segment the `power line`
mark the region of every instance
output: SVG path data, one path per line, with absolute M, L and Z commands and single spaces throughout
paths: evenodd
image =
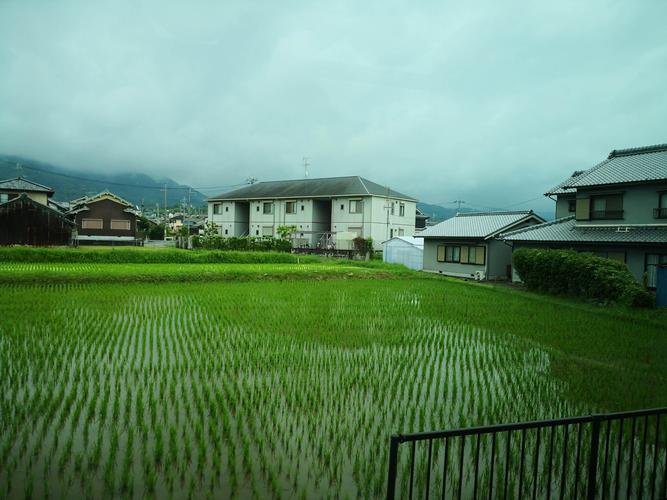
M 32 166 L 21 164 L 21 168 L 28 169 L 61 177 L 88 182 L 94 182 L 109 185 L 147 189 L 163 191 L 165 187 L 124 183 L 120 182 L 89 178 L 56 172 Z M 186 191 L 190 189 L 201 190 L 212 190 L 227 189 L 246 185 L 246 183 L 239 183 L 239 184 L 220 186 L 199 187 L 179 186 L 169 186 L 169 189 L 174 190 L 181 190 Z M 10 165 L 15 165 L 15 163 L 0 159 L 1 162 Z

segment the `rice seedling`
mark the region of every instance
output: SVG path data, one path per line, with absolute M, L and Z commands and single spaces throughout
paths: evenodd
M 158 287 L 145 284 L 71 283 L 2 286 L 0 297 L 0 492 L 4 495 L 76 496 L 102 490 L 106 495 L 198 497 L 207 496 L 306 497 L 378 497 L 384 492 L 389 434 L 551 417 L 665 404 L 667 380 L 667 348 L 662 317 L 638 311 L 596 309 L 551 299 L 434 279 L 411 278 L 390 280 L 304 281 L 229 283 L 164 283 Z M 76 275 L 106 272 L 101 263 L 72 263 L 58 271 L 46 263 L 24 270 L 38 276 L 44 269 Z M 524 488 L 531 488 L 530 473 L 536 465 L 542 475 L 558 468 L 564 459 L 555 455 L 550 468 L 541 456 L 524 456 Z M 443 465 L 445 455 L 461 454 L 473 465 L 476 443 L 465 448 L 434 449 L 434 463 Z M 495 449 L 520 464 L 520 439 L 513 436 L 512 443 L 498 442 Z M 565 437 L 542 436 L 542 450 L 558 449 Z M 638 428 L 637 453 L 655 438 Z M 629 465 L 608 454 L 609 467 L 626 473 Z M 425 454 L 420 451 L 415 473 L 426 473 Z M 480 458 L 480 479 L 490 483 L 490 471 Z M 479 441 L 480 457 L 489 455 L 492 443 Z M 610 444 L 620 435 L 617 428 L 608 430 Z M 82 487 L 71 480 L 81 473 L 87 477 Z M 618 388 L 630 384 L 638 389 L 631 394 Z M 27 317 L 24 305 L 29 299 L 34 306 Z M 2 271 L 19 264 L 1 263 Z M 643 338 L 642 346 L 633 341 L 635 334 Z M 658 466 L 667 460 L 661 450 Z

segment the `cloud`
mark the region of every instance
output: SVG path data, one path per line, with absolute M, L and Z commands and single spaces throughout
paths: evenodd
M 533 198 L 574 170 L 594 165 L 614 148 L 665 142 L 664 117 L 667 112 L 667 39 L 662 21 L 667 13 L 667 4 L 658 1 L 627 4 L 610 1 L 576 2 L 478 2 L 471 4 L 382 2 L 342 3 L 284 2 L 262 5 L 243 2 L 55 2 L 21 0 L 0 2 L 0 16 L 5 22 L 0 37 L 0 150 L 90 170 L 136 170 L 202 186 L 236 184 L 252 174 L 263 180 L 302 177 L 301 157 L 311 157 L 311 176 L 360 174 L 433 203 L 460 198 L 482 205 L 502 207 Z M 526 206 L 548 207 L 548 201 L 536 200 Z

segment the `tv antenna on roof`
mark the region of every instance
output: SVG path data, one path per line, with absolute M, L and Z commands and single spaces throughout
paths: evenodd
M 466 202 L 462 200 L 458 199 L 451 202 L 453 204 L 457 204 L 457 211 L 460 211 L 461 207 L 461 204 L 465 204 Z
M 257 182 L 259 180 L 256 177 L 252 176 L 248 178 L 247 177 L 246 182 L 247 184 L 251 185 Z
M 305 178 L 308 178 L 309 176 L 309 170 L 310 162 L 308 157 L 303 157 L 304 174 Z

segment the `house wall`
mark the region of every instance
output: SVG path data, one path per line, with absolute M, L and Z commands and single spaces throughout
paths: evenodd
M 511 269 L 508 274 L 508 267 L 510 267 L 512 262 L 512 247 L 500 240 L 492 239 L 487 241 L 487 247 L 488 251 L 487 256 L 487 279 L 506 278 L 511 278 Z
M 555 212 L 555 218 L 557 219 L 574 215 L 574 212 L 569 212 L 569 201 L 575 199 L 576 195 L 574 193 L 566 195 L 559 195 L 557 196 Z
M 46 205 L 48 204 L 48 195 L 43 192 L 25 192 L 29 198 L 41 204 Z M 20 196 L 24 191 L 15 191 L 2 189 L 0 192 L 4 193 L 9 195 L 9 199 L 16 198 Z
M 489 261 L 489 248 L 484 241 L 480 239 L 476 240 L 454 241 L 450 240 L 425 238 L 424 244 L 423 263 L 423 269 L 427 271 L 432 271 L 452 276 L 473 278 L 477 271 L 481 271 L 486 273 L 487 265 Z M 465 245 L 486 246 L 486 264 L 484 265 L 441 262 L 437 262 L 437 247 L 440 245 Z
M 653 213 L 654 209 L 658 207 L 660 192 L 667 190 L 667 182 L 663 183 L 656 183 L 649 186 L 644 185 L 630 186 L 627 185 L 616 188 L 579 189 L 577 193 L 577 199 L 584 199 L 589 198 L 594 195 L 623 193 L 623 219 L 613 220 L 577 220 L 577 225 L 583 226 L 608 224 L 613 226 L 627 224 L 646 224 L 667 223 L 665 219 L 655 219 Z
M 382 250 L 382 242 L 394 236 L 414 236 L 415 229 L 416 202 L 373 196 L 364 197 L 341 197 L 332 199 L 332 232 L 357 231 L 361 237 L 373 239 L 374 250 Z M 364 205 L 362 214 L 353 214 L 349 212 L 349 201 L 363 199 Z M 400 216 L 400 202 L 405 204 L 404 216 Z M 386 208 L 394 203 L 394 215 Z
M 218 231 L 221 236 L 226 237 L 238 237 L 248 234 L 248 222 L 249 218 L 248 207 L 248 203 L 233 201 L 223 201 L 208 204 L 208 221 L 215 223 L 218 227 Z M 219 205 L 220 214 L 214 214 L 214 205 Z
M 129 236 L 136 237 L 136 215 L 124 211 L 127 206 L 108 199 L 103 199 L 98 201 L 86 204 L 89 208 L 89 210 L 77 213 L 75 217 L 78 234 L 86 236 Z M 82 229 L 82 219 L 103 219 L 103 229 Z M 130 230 L 111 229 L 111 220 L 130 220 Z

